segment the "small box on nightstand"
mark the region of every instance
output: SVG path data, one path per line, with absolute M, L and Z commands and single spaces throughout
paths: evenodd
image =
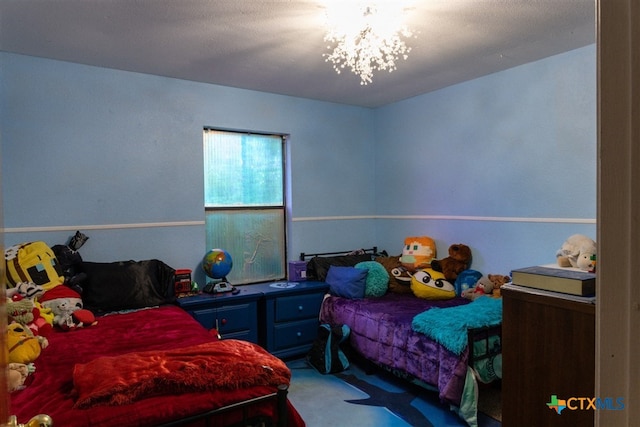
M 191 269 L 179 269 L 175 271 L 175 291 L 176 295 L 191 292 Z
M 307 263 L 304 261 L 289 261 L 288 281 L 306 281 L 307 278 L 306 273 Z

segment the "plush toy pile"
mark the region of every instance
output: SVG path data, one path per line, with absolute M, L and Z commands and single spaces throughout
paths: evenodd
M 56 257 L 53 250 L 43 242 L 30 242 L 12 246 L 5 253 L 8 280 L 6 293 L 8 370 L 9 390 L 14 391 L 25 387 L 27 378 L 35 371 L 34 362 L 48 345 L 47 337 L 54 328 L 66 331 L 97 324 L 96 317 L 88 310 L 84 309 L 80 293 L 75 289 L 82 290 L 79 286 L 81 281 L 67 263 L 64 269 Z M 88 238 L 78 232 L 71 241 L 76 248 Z M 70 256 L 66 261 L 81 259 L 75 250 L 69 247 L 69 251 L 63 251 Z
M 8 320 L 9 323 L 19 323 L 29 328 L 35 335 L 46 336 L 51 332 L 54 316 L 51 310 L 43 307 L 41 303 L 33 299 L 28 298 L 18 293 L 12 293 L 13 296 L 6 301 Z
M 412 293 L 419 298 L 437 300 L 449 299 L 459 296 L 473 300 L 481 296 L 488 296 L 499 297 L 502 285 L 511 281 L 508 275 L 494 274 L 483 275 L 480 271 L 471 270 L 472 252 L 468 245 L 461 243 L 451 244 L 448 249 L 448 257 L 441 259 L 436 259 L 436 247 L 435 240 L 428 236 L 410 236 L 405 239 L 401 257 L 379 257 L 376 261 L 383 265 L 389 274 L 389 281 L 388 292 L 397 293 Z
M 503 285 L 510 282 L 511 280 L 510 276 L 493 274 L 488 274 L 480 277 L 477 281 L 474 287 L 469 288 L 462 291 L 461 296 L 468 299 L 473 300 L 486 295 L 497 297 L 501 297 L 500 289 Z

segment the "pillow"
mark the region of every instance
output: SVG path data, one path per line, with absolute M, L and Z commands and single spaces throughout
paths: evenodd
M 316 256 L 309 260 L 307 264 L 307 280 L 311 280 L 326 281 L 327 274 L 330 266 L 334 265 L 337 266 L 347 266 L 354 267 L 358 262 L 371 261 L 373 256 L 370 254 L 359 254 L 357 255 L 344 255 L 325 257 Z
M 389 287 L 389 275 L 383 265 L 376 261 L 364 261 L 366 262 L 361 262 L 355 265 L 355 268 L 367 270 L 367 275 L 365 287 L 365 297 L 380 297 L 386 294 Z
M 344 266 L 330 266 L 326 277 L 326 281 L 330 288 L 330 293 L 333 295 L 351 299 L 364 299 L 367 274 L 367 270 Z
M 171 302 L 174 297 L 174 278 L 175 270 L 158 260 L 147 260 L 143 261 L 122 261 L 110 263 L 83 262 L 81 266 L 83 272 L 87 274 L 87 279 L 83 284 L 82 300 L 85 308 L 97 313 L 149 307 Z

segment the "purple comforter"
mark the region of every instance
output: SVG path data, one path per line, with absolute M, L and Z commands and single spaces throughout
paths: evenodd
M 465 382 L 468 354 L 467 350 L 457 356 L 425 335 L 412 330 L 411 325 L 414 316 L 434 307 L 449 307 L 471 302 L 462 298 L 440 301 L 432 301 L 418 298 L 411 294 L 399 294 L 389 293 L 380 298 L 350 299 L 333 296 L 327 297 L 322 306 L 320 317 L 322 322 L 332 324 L 346 324 L 351 328 L 350 345 L 365 358 L 385 367 L 401 371 L 437 388 L 441 400 L 459 406 Z

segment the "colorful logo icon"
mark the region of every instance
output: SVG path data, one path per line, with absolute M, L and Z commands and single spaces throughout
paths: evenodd
M 625 407 L 624 397 L 619 397 L 615 398 L 611 397 L 571 397 L 564 399 L 558 399 L 557 395 L 551 395 L 550 401 L 546 404 L 550 409 L 555 410 L 557 414 L 561 414 L 563 410 L 567 409 L 571 411 L 582 410 L 623 410 Z
M 547 404 L 548 407 L 554 410 L 559 414 L 566 408 L 566 400 L 557 398 L 557 395 L 552 395 L 550 400 Z

